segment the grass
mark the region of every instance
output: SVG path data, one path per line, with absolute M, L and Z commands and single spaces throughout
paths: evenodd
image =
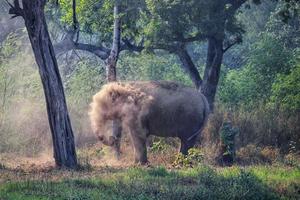
M 44 200 L 55 199 L 60 200 L 71 199 L 75 200 L 92 199 L 107 199 L 111 200 L 116 199 L 181 199 L 255 199 L 300 199 L 300 172 L 299 168 L 292 168 L 284 166 L 250 166 L 245 168 L 238 166 L 227 168 L 218 168 L 202 165 L 195 168 L 174 170 L 168 170 L 163 167 L 143 168 L 145 167 L 131 167 L 127 169 L 117 169 L 111 168 L 100 171 L 93 169 L 86 171 L 71 172 L 54 170 L 46 173 L 60 178 L 43 177 L 35 179 L 28 179 L 21 181 L 5 181 L 0 187 L 0 199 L 7 200 Z M 67 172 L 68 176 L 61 176 Z

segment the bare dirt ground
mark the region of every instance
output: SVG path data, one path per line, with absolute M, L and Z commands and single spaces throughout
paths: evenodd
M 54 161 L 51 151 L 47 151 L 31 157 L 17 154 L 15 153 L 4 153 L 0 154 L 0 184 L 6 182 L 13 181 L 36 180 L 51 180 L 55 181 L 70 178 L 98 177 L 101 173 L 101 177 L 107 173 L 120 172 L 132 167 L 137 166 L 133 161 L 133 152 L 130 146 L 123 146 L 121 158 L 118 161 L 108 147 L 103 147 L 99 144 L 95 144 L 95 145 L 83 148 L 77 149 L 78 160 L 81 166 L 79 170 L 71 171 L 57 168 Z M 161 165 L 165 166 L 167 168 L 172 168 L 172 163 L 175 158 L 177 149 L 170 149 L 161 153 L 148 153 L 149 164 L 143 167 L 149 168 Z

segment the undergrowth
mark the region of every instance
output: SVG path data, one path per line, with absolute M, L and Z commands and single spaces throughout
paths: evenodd
M 181 170 L 168 170 L 161 166 L 152 168 L 131 167 L 125 171 L 112 171 L 100 177 L 80 178 L 74 178 L 70 177 L 56 181 L 38 180 L 30 180 L 19 182 L 8 182 L 0 186 L 0 199 L 11 200 L 20 199 L 24 200 L 51 199 L 131 199 L 200 199 L 283 199 L 300 199 L 300 173 L 299 169 L 283 168 L 268 166 L 255 166 L 247 168 L 236 167 L 226 168 L 214 168 L 203 165 L 196 166 L 198 167 Z

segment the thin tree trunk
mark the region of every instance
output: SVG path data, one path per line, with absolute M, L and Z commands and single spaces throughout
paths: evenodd
M 176 52 L 181 62 L 181 65 L 184 71 L 188 74 L 196 88 L 199 89 L 202 83 L 202 79 L 201 78 L 198 70 L 194 64 L 191 57 L 190 56 L 187 51 L 183 46 L 181 49 L 180 49 Z
M 214 107 L 215 96 L 217 91 L 217 88 L 220 76 L 220 71 L 222 63 L 223 57 L 223 40 L 218 40 L 214 38 L 209 38 L 208 41 L 208 48 L 206 66 L 203 79 L 203 84 L 201 88 L 203 93 L 206 97 L 209 103 L 211 111 L 213 111 Z
M 109 56 L 106 61 L 106 74 L 107 82 L 114 82 L 117 80 L 116 73 L 116 67 L 119 56 L 120 49 L 121 31 L 120 9 L 120 2 L 119 0 L 115 0 L 114 11 L 114 23 L 113 38 L 113 42 L 111 50 Z M 120 155 L 120 147 L 121 131 L 120 126 L 121 128 L 121 122 L 118 120 L 113 120 L 113 126 L 112 131 L 113 135 L 116 139 L 114 146 L 115 153 L 117 158 L 119 159 Z
M 23 16 L 33 50 L 36 61 L 38 65 L 46 100 L 48 118 L 52 135 L 54 156 L 57 166 L 71 168 L 77 167 L 77 161 L 75 149 L 74 138 L 67 107 L 64 92 L 62 81 L 60 76 L 56 58 L 55 55 L 48 31 L 44 13 L 45 0 L 22 0 L 23 4 L 22 15 Z
M 107 60 L 106 61 L 106 73 L 107 81 L 109 82 L 116 81 L 116 67 L 119 55 L 120 48 L 121 30 L 120 11 L 120 1 L 118 0 L 115 1 L 114 10 L 114 24 L 113 41 L 112 48 L 109 56 Z

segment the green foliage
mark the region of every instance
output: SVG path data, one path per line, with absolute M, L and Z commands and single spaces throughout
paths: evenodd
M 204 156 L 201 150 L 202 149 L 192 148 L 188 150 L 188 155 L 183 155 L 182 153 L 178 153 L 172 165 L 177 168 L 187 168 L 199 166 L 202 162 L 204 158 Z
M 1 48 L 0 51 L 1 51 L 0 55 L 1 57 L 0 62 L 2 63 L 5 61 L 2 59 L 7 59 L 12 58 L 12 57 L 16 52 L 19 48 L 20 45 L 20 41 L 16 38 L 18 37 L 13 33 L 12 33 L 8 35 L 5 41 L 1 44 Z
M 299 18 L 295 17 L 291 19 L 289 23 L 284 23 L 280 20 L 279 20 L 277 15 L 273 13 L 270 16 L 267 23 L 261 24 L 260 22 L 254 23 L 247 22 L 242 14 L 239 15 L 239 19 L 244 23 L 248 23 L 247 29 L 247 39 L 256 43 L 253 44 L 246 44 L 248 50 L 241 53 L 242 59 L 248 60 L 242 68 L 231 70 L 226 74 L 220 85 L 219 97 L 222 103 L 224 103 L 230 107 L 243 106 L 250 108 L 256 107 L 257 102 L 267 103 L 272 93 L 273 82 L 279 82 L 276 80 L 279 75 L 284 76 L 289 73 L 295 64 L 296 59 L 299 54 L 298 48 L 300 47 L 299 26 Z M 266 10 L 274 9 L 275 12 L 280 9 L 282 4 L 278 3 L 276 8 L 272 5 L 266 6 Z M 260 14 L 263 18 L 267 16 L 266 12 L 262 15 Z M 260 27 L 262 27 L 260 32 L 256 30 Z M 244 56 L 245 52 L 247 57 Z
M 275 81 L 272 86 L 272 94 L 270 98 L 270 103 L 274 105 L 274 106 L 285 110 L 294 111 L 299 111 L 300 109 L 300 63 L 299 63 L 294 67 L 292 68 L 288 74 L 278 74 Z
M 157 152 L 155 153 L 159 152 L 163 153 L 166 152 L 166 151 L 168 147 L 166 143 L 165 143 L 163 139 L 159 139 L 156 141 L 154 141 L 152 145 L 150 150 L 152 151 L 150 152 Z
M 65 82 L 66 92 L 69 101 L 76 105 L 86 105 L 90 103 L 91 99 L 92 96 L 99 91 L 101 87 L 105 82 L 105 75 L 104 70 L 102 66 L 96 66 L 92 63 L 87 60 L 82 60 L 75 65 L 77 65 L 73 72 L 69 76 Z
M 270 98 L 272 85 L 279 73 L 284 74 L 288 73 L 288 72 L 291 67 L 294 57 L 294 51 L 285 47 L 284 43 L 267 33 L 261 35 L 261 39 L 255 45 L 247 64 L 244 68 L 237 70 L 229 70 L 220 86 L 219 97 L 222 102 L 231 107 L 241 105 L 246 105 L 250 108 L 256 105 L 260 101 L 265 102 Z
M 265 25 L 258 22 L 256 25 L 263 27 L 261 31 L 256 32 L 257 26 L 252 31 L 249 23 L 247 39 L 256 43 L 247 43 L 243 48 L 248 50 L 240 53 L 241 59 L 247 61 L 242 67 L 225 71 L 225 76 L 221 80 L 218 93 L 218 99 L 223 106 L 222 110 L 230 110 L 234 112 L 234 124 L 240 129 L 240 133 L 237 139 L 237 144 L 243 148 L 250 143 L 274 146 L 278 148 L 283 152 L 288 152 L 290 142 L 295 142 L 295 149 L 299 150 L 299 98 L 299 50 L 300 45 L 299 28 L 299 18 L 295 17 L 289 20 L 289 23 L 283 23 L 274 12 Z M 280 9 L 280 4 L 278 4 L 274 11 Z
M 162 167 L 158 167 L 150 169 L 130 168 L 126 171 L 113 169 L 113 172 L 105 169 L 103 175 L 99 174 L 95 177 L 89 177 L 87 171 L 79 172 L 74 172 L 76 178 L 71 177 L 56 181 L 49 181 L 41 180 L 17 182 L 10 181 L 0 185 L 0 198 L 9 200 L 12 199 L 26 199 L 30 200 L 41 199 L 119 199 L 172 199 L 176 200 L 187 199 L 243 199 L 247 200 L 254 199 L 298 199 L 299 195 L 296 190 L 299 186 L 300 170 L 280 167 L 274 167 L 256 166 L 244 169 L 235 167 L 220 169 L 214 169 L 209 167 L 201 166 L 193 169 L 169 171 Z M 58 174 L 58 176 L 65 176 L 65 174 Z
M 4 111 L 4 110 L 7 105 L 9 97 L 13 95 L 12 91 L 14 90 L 15 84 L 16 81 L 14 75 L 13 77 L 14 72 L 9 67 L 9 60 L 13 58 L 15 54 L 19 49 L 19 44 L 15 34 L 10 34 L 5 41 L 1 44 L 0 49 L 0 112 L 0 122 L 1 120 L 1 115 Z
M 76 12 L 81 29 L 82 32 L 90 34 L 96 36 L 97 41 L 100 42 L 108 43 L 112 41 L 113 27 L 113 23 L 114 19 L 113 15 L 114 1 L 110 0 L 77 0 Z M 121 1 L 121 12 L 119 17 L 121 17 L 122 35 L 124 37 L 129 37 L 133 39 L 138 35 L 140 25 L 138 20 L 140 15 L 140 8 L 144 6 L 144 0 L 125 0 Z M 61 24 L 65 25 L 72 26 L 73 22 L 73 18 L 72 1 L 66 0 L 59 0 L 60 8 L 60 20 Z
M 201 18 L 207 15 L 207 11 L 210 3 L 205 3 L 202 1 L 174 1 L 164 0 L 164 1 L 146 0 L 148 13 L 144 18 L 145 24 L 144 33 L 150 43 L 159 44 L 164 44 L 169 42 L 173 42 L 184 36 L 189 37 L 195 36 L 200 31 L 197 29 L 202 23 Z
M 286 23 L 293 19 L 294 17 L 298 17 L 300 13 L 300 4 L 298 0 L 281 0 L 280 3 L 281 1 L 280 9 L 278 9 L 277 14 L 281 19 L 283 21 Z
M 93 0 L 76 0 L 76 12 L 78 19 L 80 25 L 83 31 L 91 34 L 96 33 L 100 34 L 101 38 L 106 39 L 110 38 L 112 34 L 113 14 L 113 3 L 109 0 L 103 0 L 99 1 Z M 73 18 L 72 1 L 66 0 L 59 1 L 61 14 L 60 19 L 61 23 L 69 26 L 73 26 Z M 102 30 L 101 33 L 97 31 Z
M 240 23 L 236 20 L 235 13 L 232 8 L 232 5 L 227 3 L 226 1 L 201 1 L 197 0 L 189 1 L 179 0 L 175 1 L 167 0 L 162 1 L 146 0 L 146 8 L 142 20 L 141 20 L 144 24 L 143 34 L 146 39 L 145 43 L 146 47 L 153 48 L 151 47 L 166 49 L 170 51 L 175 51 L 176 45 L 182 42 L 204 41 L 207 37 L 212 36 L 216 38 L 223 38 L 224 34 L 223 30 L 225 29 L 228 38 L 233 36 L 238 37 L 244 32 Z M 226 24 L 222 23 L 226 20 Z
M 235 158 L 235 137 L 238 133 L 238 129 L 237 128 L 233 128 L 231 122 L 224 122 L 220 131 L 220 138 L 221 144 L 223 147 L 222 156 L 227 156 L 233 159 Z
M 180 82 L 187 85 L 192 85 L 191 81 L 185 73 L 181 70 L 179 65 L 175 56 L 172 56 L 164 54 L 160 55 L 160 56 L 152 54 L 143 54 L 138 55 L 132 54 L 125 54 L 121 55 L 118 65 L 117 69 L 118 71 L 118 75 L 120 80 L 171 80 L 175 81 Z
M 34 63 L 33 57 L 29 55 L 29 50 L 25 48 L 21 50 L 24 46 L 24 40 L 22 32 L 9 34 L 0 46 L 0 139 L 0 152 L 13 152 L 17 151 L 23 153 L 37 154 L 47 142 L 45 138 L 51 135 L 45 136 L 48 130 L 46 114 L 41 110 L 44 106 L 42 88 L 38 71 Z

